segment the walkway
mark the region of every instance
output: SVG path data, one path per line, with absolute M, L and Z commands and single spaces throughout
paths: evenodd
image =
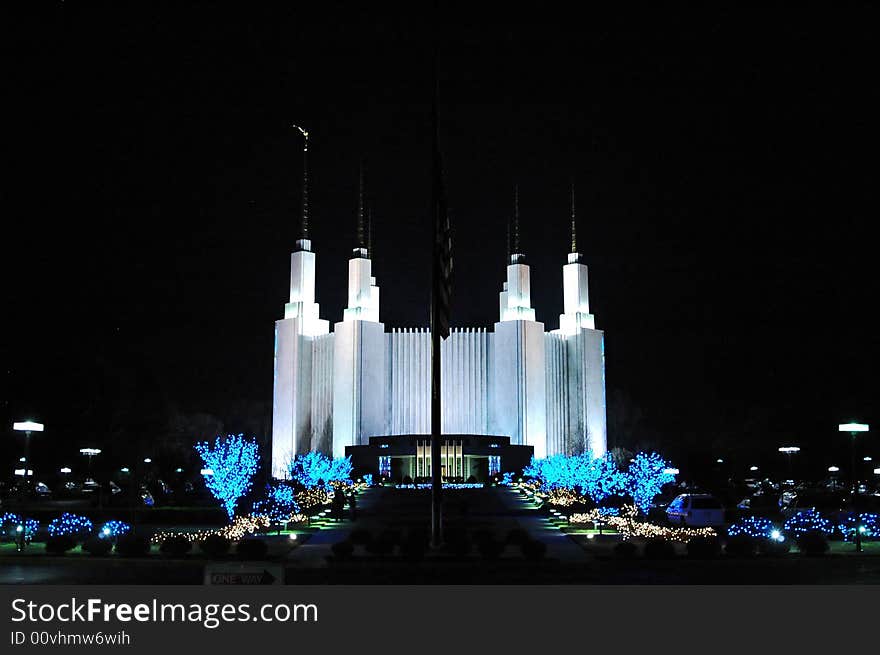
M 563 562 L 585 562 L 590 559 L 582 548 L 556 527 L 519 494 L 507 487 L 496 487 L 483 490 L 446 491 L 444 507 L 445 525 L 466 529 L 471 533 L 478 530 L 486 530 L 503 540 L 511 529 L 520 528 L 547 546 L 546 558 Z M 334 544 L 347 538 L 354 529 L 365 529 L 375 536 L 386 530 L 397 530 L 403 532 L 413 529 L 428 529 L 430 524 L 430 493 L 424 491 L 402 490 L 386 487 L 373 487 L 358 495 L 358 514 L 356 522 L 347 519 L 338 523 L 327 520 L 322 522 L 322 529 L 318 531 L 304 544 L 292 550 L 287 559 L 294 568 L 311 569 L 326 567 Z M 503 557 L 522 559 L 517 547 L 508 546 Z M 479 558 L 475 550 L 472 555 Z

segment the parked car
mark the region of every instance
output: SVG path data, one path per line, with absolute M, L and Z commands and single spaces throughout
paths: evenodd
M 700 527 L 720 525 L 724 523 L 725 513 L 722 503 L 714 496 L 707 494 L 682 494 L 675 498 L 669 505 L 666 511 L 668 520 L 672 523 L 689 526 Z
M 815 510 L 835 525 L 851 510 L 851 504 L 847 494 L 835 493 L 819 493 L 808 491 L 801 492 L 784 492 L 780 498 L 779 502 L 782 513 L 786 520 L 802 511 Z
M 774 493 L 765 493 L 761 492 L 744 498 L 736 505 L 740 516 L 759 516 L 772 519 L 777 519 L 781 517 L 780 502 L 780 494 Z

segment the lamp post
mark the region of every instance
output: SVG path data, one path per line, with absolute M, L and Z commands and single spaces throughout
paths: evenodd
M 853 485 L 853 506 L 855 513 L 855 543 L 857 552 L 862 552 L 861 533 L 861 522 L 860 511 L 858 503 L 859 493 L 859 485 L 858 476 L 856 468 L 856 450 L 855 445 L 857 435 L 862 432 L 867 432 L 870 427 L 866 424 L 852 422 L 838 425 L 838 432 L 848 432 L 851 436 L 851 473 Z
M 90 476 L 91 467 L 91 463 L 92 457 L 101 453 L 101 449 L 93 448 L 81 448 L 79 452 L 84 455 L 88 457 L 88 475 Z
M 21 422 L 14 422 L 13 427 L 14 431 L 20 431 L 25 433 L 25 442 L 24 457 L 25 461 L 24 468 L 24 474 L 26 485 L 30 484 L 28 467 L 31 465 L 29 454 L 30 447 L 29 445 L 31 432 L 43 432 L 45 428 L 43 424 L 28 420 Z
M 789 476 L 793 482 L 792 461 L 791 456 L 800 451 L 800 447 L 796 446 L 783 446 L 778 448 L 778 451 L 785 454 L 787 457 L 788 462 Z

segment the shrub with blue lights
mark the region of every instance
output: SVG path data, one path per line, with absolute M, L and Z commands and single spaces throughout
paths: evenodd
M 265 497 L 255 502 L 253 508 L 254 514 L 267 516 L 273 524 L 285 523 L 290 520 L 291 515 L 299 512 L 299 508 L 295 500 L 295 493 L 293 487 L 288 484 L 282 483 L 267 484 L 265 491 Z
M 728 529 L 728 536 L 734 537 L 743 535 L 754 538 L 763 539 L 771 539 L 778 540 L 781 535 L 781 531 L 768 519 L 761 517 L 750 516 L 739 520 L 730 525 Z
M 131 526 L 123 521 L 112 520 L 104 523 L 101 527 L 98 534 L 99 538 L 105 538 L 114 539 L 131 531 Z
M 365 474 L 363 477 L 363 481 L 368 487 L 373 486 L 373 475 L 371 474 Z
M 502 477 L 499 483 L 500 485 L 505 486 L 511 486 L 514 482 L 514 474 L 511 472 L 506 472 L 502 474 Z
M 10 512 L 0 515 L 0 537 L 16 540 L 20 538 L 22 531 L 26 540 L 30 541 L 39 529 L 39 521 L 31 518 L 22 518 L 20 515 Z
M 87 518 L 83 516 L 70 513 L 64 513 L 59 517 L 52 520 L 47 527 L 50 536 L 70 536 L 76 538 L 85 538 L 92 532 L 93 526 L 92 522 Z
M 214 474 L 203 476 L 209 490 L 222 504 L 230 520 L 234 517 L 236 506 L 240 498 L 250 490 L 253 478 L 257 471 L 259 459 L 259 449 L 255 440 L 247 439 L 241 434 L 233 436 L 229 435 L 224 438 L 218 436 L 215 440 L 213 446 L 206 442 L 198 442 L 195 447 L 202 459 L 205 468 L 210 469 Z
M 626 472 L 624 485 L 626 490 L 626 494 L 630 496 L 635 504 L 643 513 L 647 513 L 653 500 L 661 491 L 663 486 L 674 481 L 674 474 L 667 472 L 669 466 L 668 462 L 658 454 L 653 452 L 647 453 L 640 452 L 631 461 Z
M 10 512 L 0 515 L 0 536 L 14 538 L 16 534 L 17 526 L 22 524 L 22 518 L 17 514 Z
M 308 489 L 321 487 L 326 491 L 331 491 L 333 482 L 349 483 L 351 479 L 352 464 L 350 457 L 341 457 L 332 459 L 316 451 L 313 451 L 305 454 L 297 455 L 288 467 L 289 477 Z
M 786 521 L 784 525 L 786 532 L 795 536 L 811 532 L 821 532 L 829 536 L 833 531 L 833 527 L 830 521 L 821 516 L 819 512 L 813 509 L 798 512 Z
M 871 513 L 862 513 L 859 518 L 860 534 L 862 538 L 875 538 L 880 537 L 880 522 L 878 522 L 878 515 Z M 854 513 L 844 517 L 840 524 L 838 525 L 838 529 L 843 536 L 845 540 L 853 540 L 855 535 L 856 519 Z

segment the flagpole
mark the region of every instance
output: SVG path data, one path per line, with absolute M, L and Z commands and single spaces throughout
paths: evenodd
M 437 88 L 437 56 L 435 50 L 434 61 L 434 95 L 432 111 L 434 131 L 432 165 L 434 169 L 432 189 L 432 283 L 431 328 L 432 353 L 431 358 L 432 385 L 431 400 L 431 481 L 432 485 L 431 520 L 431 546 L 437 549 L 442 543 L 442 482 L 440 462 L 442 430 L 441 417 L 441 335 L 439 315 L 439 290 L 441 272 L 440 267 L 440 247 L 438 235 L 438 226 L 440 219 L 440 192 L 438 180 L 442 172 L 437 170 L 439 163 Z

